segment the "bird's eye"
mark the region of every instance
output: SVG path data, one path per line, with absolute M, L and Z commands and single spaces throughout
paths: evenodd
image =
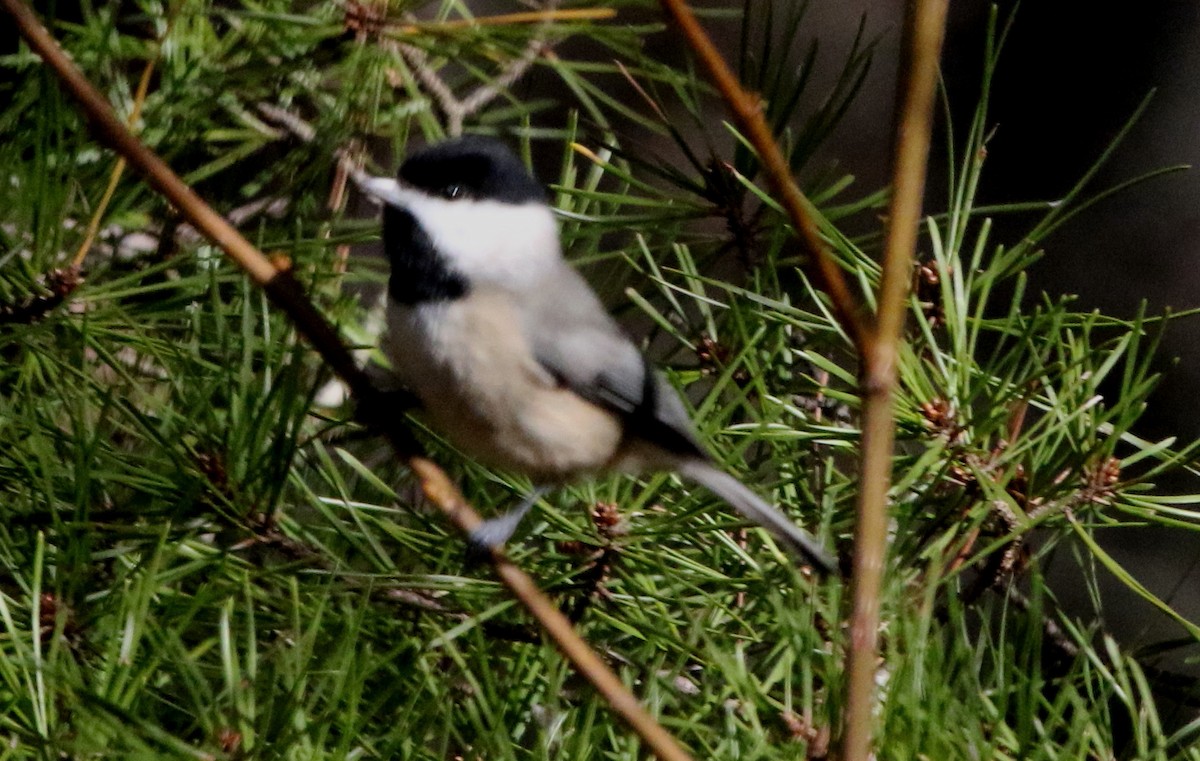
M 441 192 L 444 199 L 453 200 L 460 198 L 464 195 L 463 188 L 457 184 L 452 184 L 444 187 Z

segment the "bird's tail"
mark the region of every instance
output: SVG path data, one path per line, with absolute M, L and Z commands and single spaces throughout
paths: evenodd
M 763 527 L 789 548 L 793 553 L 825 574 L 832 574 L 838 569 L 835 559 L 816 539 L 793 523 L 780 511 L 759 497 L 737 479 L 702 460 L 690 458 L 677 466 L 681 475 L 705 487 L 724 500 L 746 518 Z

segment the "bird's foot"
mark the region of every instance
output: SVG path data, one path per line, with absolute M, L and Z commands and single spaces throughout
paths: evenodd
M 478 562 L 490 557 L 494 550 L 501 549 L 516 531 L 520 523 L 535 503 L 545 495 L 548 487 L 537 487 L 515 508 L 501 515 L 483 522 L 471 532 L 468 538 L 468 558 L 474 562 Z

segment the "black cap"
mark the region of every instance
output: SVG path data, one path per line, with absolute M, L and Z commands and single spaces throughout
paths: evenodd
M 520 160 L 506 144 L 494 138 L 479 136 L 464 136 L 424 147 L 412 154 L 401 166 L 398 176 L 401 182 L 431 195 L 453 200 L 459 198 L 497 201 L 511 204 L 544 203 L 548 200 L 545 189 L 526 169 Z

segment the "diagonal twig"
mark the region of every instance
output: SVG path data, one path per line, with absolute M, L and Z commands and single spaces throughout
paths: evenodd
M 829 296 L 839 319 L 860 354 L 864 352 L 871 339 L 872 325 L 864 314 L 822 237 L 811 210 L 811 204 L 796 185 L 787 161 L 779 147 L 765 118 L 760 98 L 743 89 L 685 0 L 659 0 L 665 11 L 672 17 L 721 94 L 738 125 L 759 156 L 770 187 L 787 212 L 795 232 L 810 258 L 822 290 Z
M 368 376 L 358 367 L 334 328 L 326 321 L 288 270 L 279 270 L 126 128 L 109 104 L 78 69 L 22 0 L 0 0 L 14 20 L 27 43 L 54 71 L 91 121 L 96 136 L 123 156 L 199 230 L 220 247 L 287 313 L 300 333 L 308 339 L 334 371 L 345 380 L 358 399 L 370 399 L 375 393 Z M 690 757 L 667 731 L 644 709 L 600 657 L 580 638 L 564 615 L 501 550 L 492 550 L 490 559 L 499 578 L 534 617 L 562 654 L 588 679 L 616 713 L 626 720 L 658 757 L 670 761 L 689 761 Z M 386 437 L 418 478 L 425 496 L 465 533 L 473 531 L 482 521 L 444 472 L 424 455 L 409 430 L 398 422 L 384 427 Z
M 892 392 L 896 379 L 896 364 L 923 195 L 937 68 L 948 0 L 910 0 L 901 73 L 897 94 L 897 119 L 892 196 L 876 319 L 872 320 L 861 312 L 828 249 L 766 121 L 759 98 L 743 89 L 684 0 L 659 0 L 666 12 L 674 19 L 721 94 L 748 140 L 759 154 L 769 184 L 788 213 L 797 234 L 812 259 L 821 287 L 832 301 L 839 320 L 852 339 L 860 359 L 863 404 L 861 481 L 855 537 L 851 623 L 847 675 L 847 701 L 842 756 L 847 761 L 865 761 L 870 755 L 880 589 L 886 551 L 887 505 L 894 437 Z

